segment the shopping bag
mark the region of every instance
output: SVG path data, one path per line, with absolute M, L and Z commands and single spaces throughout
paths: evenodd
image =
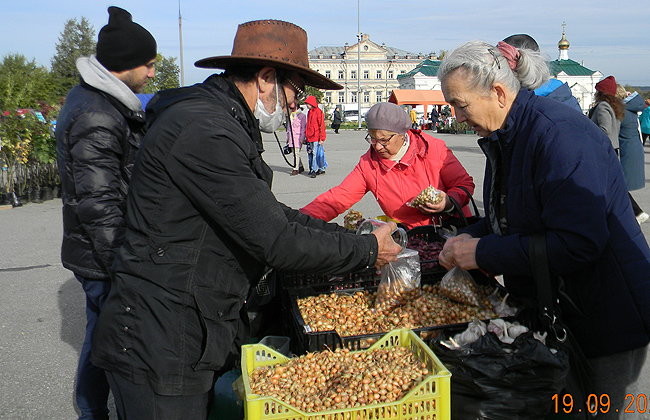
M 323 169 L 327 167 L 328 165 L 325 156 L 324 149 L 321 144 L 321 147 L 318 147 L 316 153 L 316 160 L 318 168 Z
M 478 207 L 473 197 L 466 188 L 460 186 L 456 187 L 459 188 L 466 192 L 470 200 L 473 215 L 469 217 L 465 216 L 459 203 L 452 197 L 448 195 L 448 199 L 452 202 L 453 206 L 451 216 L 442 220 L 442 227 L 446 228 L 455 227 L 459 230 L 477 222 L 481 220 L 482 218 L 479 212 Z
M 562 349 L 552 349 L 536 339 L 533 332 L 529 331 L 517 337 L 511 345 L 500 341 L 494 333 L 488 332 L 473 343 L 467 344 L 457 349 L 447 347 L 441 343 L 449 338 L 443 334 L 434 340 L 431 345 L 434 352 L 452 374 L 451 387 L 452 420 L 537 420 L 542 419 L 551 410 L 553 395 L 560 393 L 564 387 L 569 370 L 569 355 Z

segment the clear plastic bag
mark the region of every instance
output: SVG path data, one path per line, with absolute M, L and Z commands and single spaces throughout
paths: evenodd
M 374 308 L 379 311 L 388 311 L 394 308 L 402 305 L 411 299 L 420 296 L 421 274 L 419 256 L 418 251 L 406 248 L 404 248 L 402 252 L 398 254 L 397 261 L 391 262 L 381 269 L 381 281 L 377 291 Z
M 433 186 L 429 186 L 423 190 L 423 191 L 410 201 L 405 203 L 408 207 L 417 207 L 428 203 L 437 204 L 441 202 L 443 198 L 443 194 L 442 191 L 438 190 Z
M 440 292 L 452 300 L 469 305 L 477 306 L 481 306 L 477 286 L 474 280 L 468 271 L 464 270 L 457 266 L 446 273 L 440 283 Z
M 364 219 L 358 226 L 356 233 L 361 235 L 364 234 L 368 234 L 372 232 L 376 229 L 386 224 L 387 222 L 382 221 L 375 219 Z M 406 232 L 402 227 L 397 227 L 397 229 L 393 231 L 391 235 L 393 239 L 397 244 L 401 246 L 403 251 L 406 247 L 408 242 L 408 237 Z

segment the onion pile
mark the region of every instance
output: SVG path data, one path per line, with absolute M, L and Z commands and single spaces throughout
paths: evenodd
M 440 326 L 468 322 L 477 319 L 485 320 L 499 317 L 493 310 L 488 298 L 490 291 L 488 287 L 479 286 L 478 290 L 481 306 L 477 307 L 452 301 L 440 293 L 439 284 L 422 286 L 422 288 L 411 291 L 403 305 L 388 311 L 374 311 L 376 292 L 358 291 L 351 294 L 341 293 L 324 294 L 297 299 L 297 303 L 304 321 L 315 332 L 335 330 L 341 337 L 387 332 L 397 328 L 416 328 Z
M 287 363 L 257 368 L 249 376 L 251 390 L 253 394 L 276 398 L 302 411 L 311 412 L 358 407 L 370 404 L 389 403 L 401 399 L 412 389 L 423 381 L 430 373 L 425 362 L 420 362 L 410 349 L 405 347 L 394 347 L 355 352 L 343 349 L 313 353 L 290 359 Z

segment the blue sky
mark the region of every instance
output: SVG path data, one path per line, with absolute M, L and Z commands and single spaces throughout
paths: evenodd
M 360 31 L 369 35 L 372 41 L 416 53 L 426 53 L 452 49 L 468 40 L 479 39 L 494 43 L 513 33 L 528 33 L 536 39 L 543 52 L 555 60 L 558 54 L 557 44 L 562 34 L 562 23 L 566 21 L 566 36 L 570 43 L 569 57 L 605 75 L 614 75 L 619 83 L 650 86 L 650 6 L 647 0 L 621 2 L 614 7 L 610 1 L 596 0 L 550 0 L 533 2 L 509 0 L 488 3 L 484 0 L 440 1 L 383 0 L 284 2 L 264 0 L 214 1 L 181 0 L 185 85 L 200 82 L 211 74 L 210 70 L 194 68 L 193 62 L 209 56 L 229 54 L 238 23 L 267 18 L 285 20 L 303 27 L 308 33 L 310 50 L 322 46 L 341 46 L 346 42 L 354 45 L 358 31 L 358 8 L 360 4 Z M 149 30 L 157 40 L 159 52 L 166 56 L 179 57 L 179 0 L 93 0 L 82 2 L 75 0 L 3 0 L 0 34 L 0 55 L 19 53 L 49 68 L 58 38 L 68 19 L 86 17 L 97 33 L 108 20 L 107 7 L 113 5 L 120 6 L 132 13 L 134 20 Z

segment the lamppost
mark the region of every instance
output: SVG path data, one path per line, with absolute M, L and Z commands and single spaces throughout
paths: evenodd
M 394 61 L 395 60 L 388 60 L 388 66 L 386 70 L 385 77 L 385 83 L 384 100 L 388 100 L 387 88 L 389 75 L 390 69 Z
M 179 1 L 179 28 L 180 50 L 180 74 L 181 78 L 180 83 L 181 81 L 180 86 L 183 87 L 185 83 L 184 82 L 184 69 L 183 50 L 182 29 L 182 24 L 181 9 L 180 0 Z
M 358 89 L 357 97 L 358 107 L 358 129 L 361 130 L 361 87 L 360 89 L 361 81 L 360 83 L 361 77 L 360 54 L 361 47 L 360 42 L 361 44 L 362 35 L 360 31 L 360 0 L 358 0 L 358 31 L 357 35 L 358 41 L 357 47 L 358 53 L 357 73 Z

